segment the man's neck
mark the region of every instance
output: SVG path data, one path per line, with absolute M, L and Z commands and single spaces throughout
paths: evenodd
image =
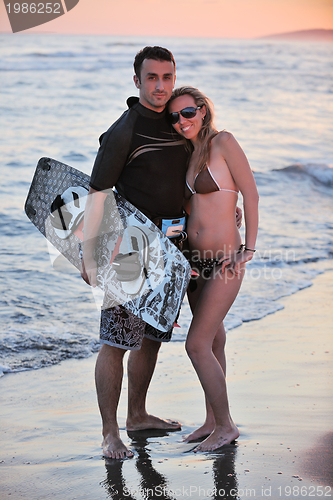
M 142 100 L 140 96 L 139 98 L 139 103 L 144 107 L 156 113 L 163 113 L 166 107 L 165 105 L 156 107 L 151 105 L 144 99 Z

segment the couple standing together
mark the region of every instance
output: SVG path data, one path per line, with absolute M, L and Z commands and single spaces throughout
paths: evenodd
M 96 264 L 93 257 L 94 247 L 102 219 L 107 191 L 115 186 L 118 192 L 154 221 L 180 217 L 185 209 L 188 215 L 187 225 L 189 261 L 196 274 L 192 279 L 187 293 L 193 316 L 186 342 L 186 349 L 204 390 L 206 403 L 206 420 L 202 426 L 186 437 L 185 441 L 201 441 L 193 451 L 212 451 L 237 439 L 239 432 L 230 415 L 226 386 L 225 333 L 223 321 L 239 291 L 245 270 L 245 263 L 253 258 L 258 226 L 258 195 L 254 178 L 245 154 L 233 136 L 228 131 L 219 132 L 214 128 L 212 104 L 200 91 L 191 87 L 182 87 L 174 90 L 176 65 L 171 51 L 160 47 L 146 47 L 136 55 L 134 63 L 134 82 L 139 91 L 139 99 L 133 97 L 128 100 L 129 109 L 100 137 L 100 146 L 92 172 L 88 199 L 86 203 L 82 278 L 92 286 L 96 286 Z M 101 311 L 100 335 L 102 346 L 97 359 L 95 376 L 98 402 L 102 418 L 103 456 L 117 459 L 134 456 L 121 440 L 116 416 L 123 376 L 123 358 L 126 350 L 130 350 L 128 361 L 128 412 L 126 427 L 128 431 L 148 429 L 179 430 L 181 426 L 179 422 L 161 419 L 146 412 L 146 395 L 154 371 L 161 342 L 170 340 L 172 332 L 160 332 L 128 312 L 121 305 Z M 245 242 L 242 246 L 235 213 L 239 190 L 244 199 Z

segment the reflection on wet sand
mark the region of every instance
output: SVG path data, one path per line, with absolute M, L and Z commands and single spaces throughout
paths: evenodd
M 181 491 L 181 496 L 196 498 L 210 498 L 214 500 L 220 500 L 238 497 L 238 484 L 235 471 L 235 462 L 237 450 L 237 445 L 228 445 L 212 453 L 195 455 L 197 459 L 212 464 L 212 473 L 213 481 L 209 488 L 204 488 L 199 485 L 194 487 L 188 485 L 188 481 L 184 480 L 184 484 L 179 484 L 175 487 L 168 478 L 154 467 L 152 455 L 156 455 L 155 445 L 156 438 L 168 436 L 169 432 L 157 430 L 146 430 L 148 431 L 128 432 L 128 436 L 132 439 L 131 449 L 135 452 L 135 467 L 140 476 L 138 484 L 133 487 L 133 476 L 131 476 L 131 487 L 127 484 L 124 476 L 123 467 L 127 460 L 121 460 L 105 459 L 107 475 L 102 484 L 112 500 L 118 500 L 143 498 L 149 500 L 176 500 L 180 496 L 176 493 Z M 192 448 L 185 452 L 192 453 Z
M 212 467 L 214 478 L 215 492 L 212 499 L 217 500 L 234 498 L 234 499 L 238 498 L 238 483 L 235 471 L 235 461 L 237 448 L 234 444 L 221 448 L 220 453 L 215 456 Z
M 304 475 L 309 476 L 311 480 L 318 481 L 323 484 L 333 486 L 333 432 L 329 432 L 318 439 L 316 446 L 308 450 L 304 453 L 302 467 Z M 330 489 L 328 493 L 332 493 Z

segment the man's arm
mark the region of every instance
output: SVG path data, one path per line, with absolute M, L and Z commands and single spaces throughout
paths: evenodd
M 94 250 L 104 212 L 104 203 L 109 190 L 113 188 L 118 180 L 126 163 L 129 151 L 134 123 L 137 115 L 136 113 L 131 113 L 127 110 L 123 114 L 100 138 L 100 147 L 97 154 L 91 176 L 90 185 L 85 211 L 84 226 L 83 258 L 81 276 L 87 283 L 94 287 L 96 286 L 96 273 L 97 267 L 94 257 Z
M 92 188 L 90 188 L 87 199 L 84 218 L 84 228 L 83 232 L 84 236 L 83 249 L 83 255 L 81 275 L 84 280 L 93 287 L 96 287 L 96 279 L 97 265 L 94 256 L 94 250 L 104 212 L 104 205 L 105 199 L 108 193 L 104 191 L 97 191 Z

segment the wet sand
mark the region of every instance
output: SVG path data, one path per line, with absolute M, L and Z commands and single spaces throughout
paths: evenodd
M 190 432 L 203 421 L 204 414 L 203 395 L 182 343 L 176 342 L 163 346 L 148 399 L 149 411 L 164 417 L 179 419 L 183 425 L 182 431 L 167 434 L 147 432 L 127 434 L 125 429 L 126 403 L 126 376 L 119 411 L 122 438 L 135 452 L 134 459 L 122 461 L 105 461 L 101 456 L 100 418 L 97 406 L 93 379 L 96 355 L 87 359 L 66 361 L 56 366 L 35 371 L 4 375 L 0 381 L 1 391 L 0 425 L 1 443 L 0 467 L 1 473 L 0 485 L 1 499 L 57 500 L 146 499 L 191 499 L 300 498 L 333 498 L 333 419 L 332 386 L 333 270 L 315 278 L 313 286 L 282 300 L 284 309 L 259 321 L 246 324 L 228 333 L 227 356 L 229 397 L 232 415 L 241 432 L 238 442 L 213 453 L 194 454 L 191 450 L 195 445 L 182 443 L 181 436 Z

